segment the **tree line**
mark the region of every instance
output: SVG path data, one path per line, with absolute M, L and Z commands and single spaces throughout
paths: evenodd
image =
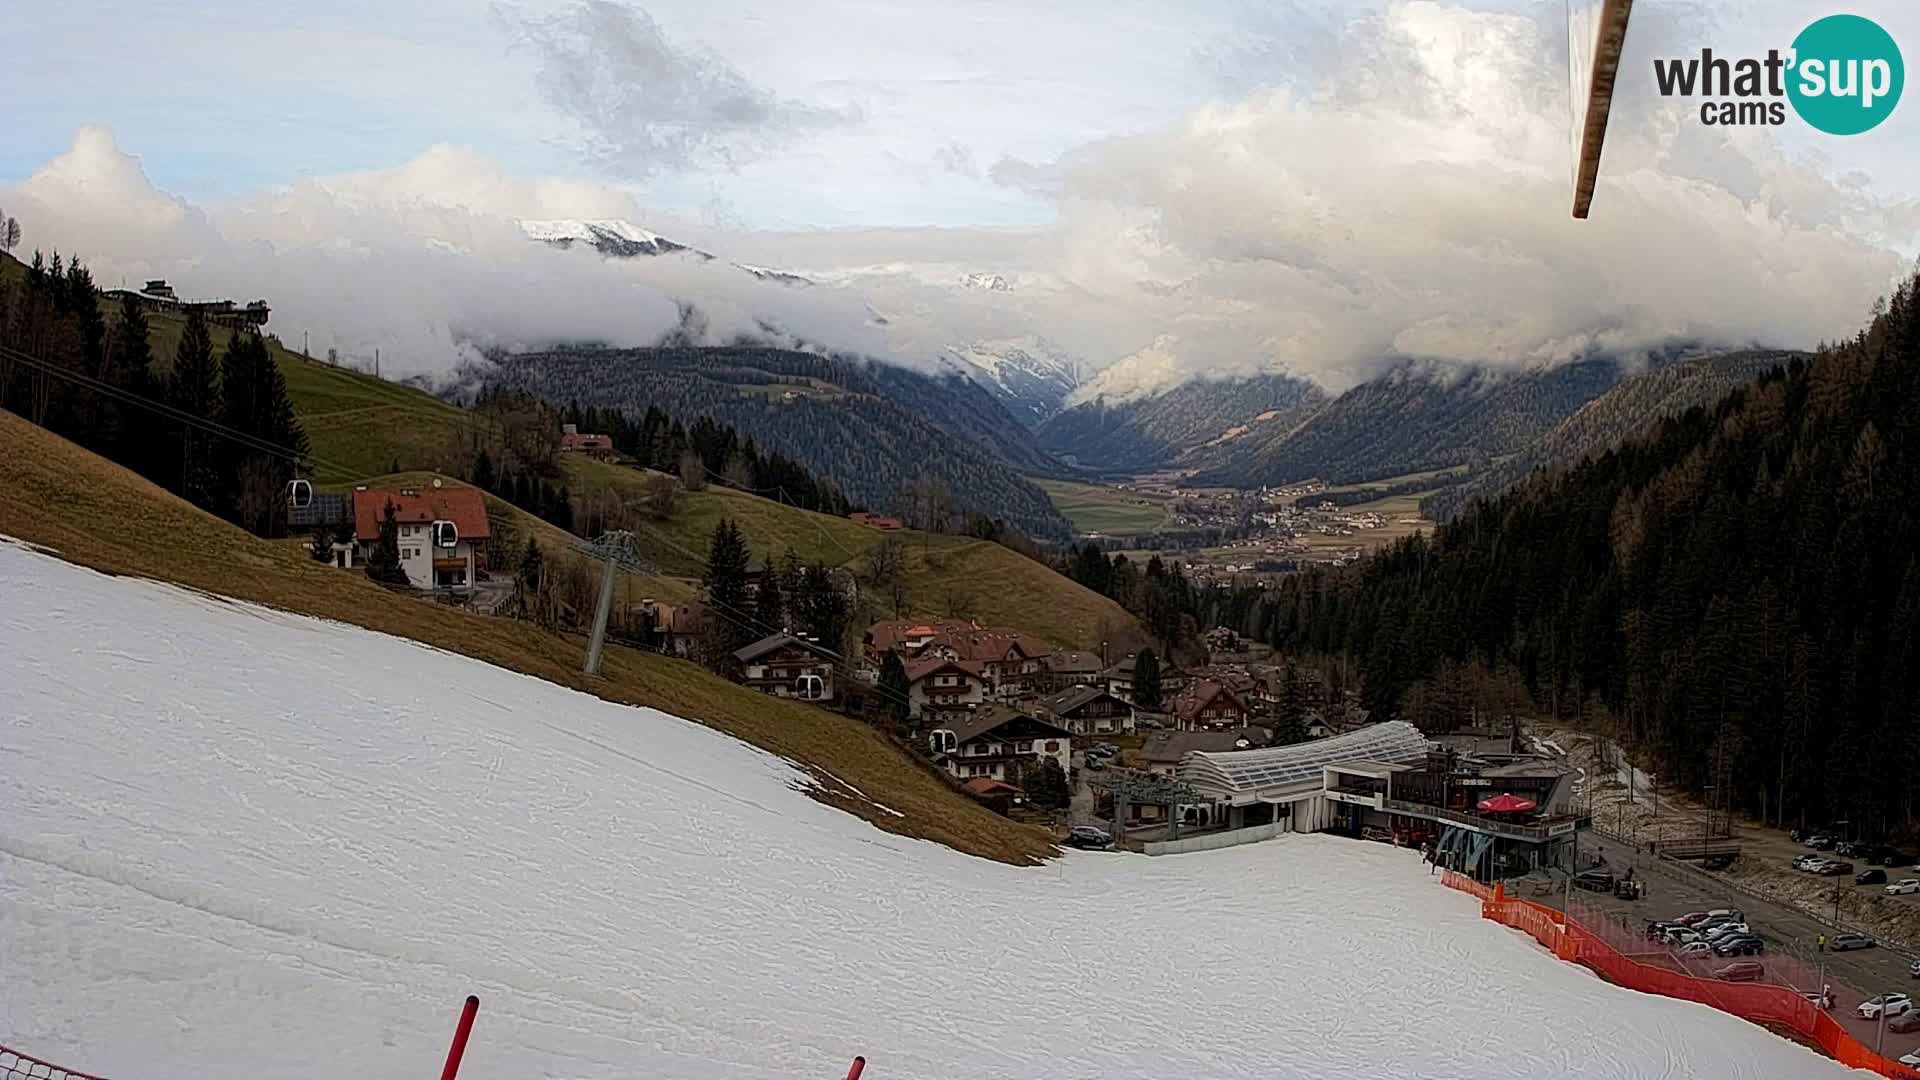
M 732 518 L 722 518 L 711 535 L 702 581 L 710 614 L 703 659 L 711 669 L 731 674 L 736 666 L 732 656 L 737 650 L 780 631 L 811 638 L 830 651 L 846 656 L 854 615 L 853 604 L 822 562 L 803 564 L 790 546 L 777 565 L 769 552 L 758 574 L 752 572 L 750 546 Z
M 1365 703 L 1379 719 L 1409 714 L 1439 727 L 1529 708 L 1612 734 L 1662 779 L 1708 797 L 1710 805 L 1781 824 L 1849 822 L 1868 837 L 1910 836 L 1915 828 L 1913 703 L 1920 692 L 1920 325 L 1920 286 L 1909 279 L 1854 338 L 1790 362 L 1720 400 L 1661 420 L 1644 435 L 1566 469 L 1538 474 L 1502 496 L 1477 501 L 1432 537 L 1411 537 L 1345 571 L 1317 570 L 1216 600 L 1212 614 L 1279 648 L 1336 655 L 1360 668 Z
M 0 352 L 0 406 L 133 470 L 182 497 L 263 537 L 285 536 L 288 489 L 309 447 L 266 339 L 253 330 L 232 330 L 217 358 L 211 330 L 199 312 L 189 310 L 172 357 L 155 357 L 147 311 L 137 299 L 125 297 L 110 322 L 90 273 L 78 259 L 37 253 L 16 280 L 10 266 L 0 266 L 0 344 L 11 352 Z M 176 415 L 162 415 L 150 406 L 167 405 Z

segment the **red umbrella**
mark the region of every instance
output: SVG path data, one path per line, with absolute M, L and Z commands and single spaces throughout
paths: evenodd
M 1535 801 L 1508 794 L 1504 794 L 1483 800 L 1478 805 L 1479 810 L 1495 813 L 1513 813 L 1529 811 L 1535 809 L 1537 805 Z

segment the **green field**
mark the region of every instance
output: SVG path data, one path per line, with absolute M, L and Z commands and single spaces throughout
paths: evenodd
M 268 338 L 269 349 L 287 383 L 289 395 L 309 440 L 313 480 L 337 485 L 393 471 L 395 464 L 402 470 L 440 469 L 463 411 L 418 389 L 302 357 Z M 149 312 L 150 341 L 157 369 L 170 370 L 184 326 L 184 317 Z M 208 327 L 217 358 L 224 351 L 232 331 L 217 325 Z M 109 320 L 118 318 L 116 305 L 104 304 Z
M 1037 484 L 1080 534 L 1124 534 L 1156 531 L 1172 523 L 1172 516 L 1166 499 L 1102 485 L 1056 480 L 1035 480 Z

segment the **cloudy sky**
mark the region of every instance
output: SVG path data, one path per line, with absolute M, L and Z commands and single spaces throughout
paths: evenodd
M 1519 365 L 1682 339 L 1803 345 L 1848 332 L 1915 252 L 1920 209 L 1920 100 L 1862 137 L 1823 137 L 1793 120 L 1782 129 L 1717 130 L 1653 92 L 1653 57 L 1782 49 L 1815 13 L 1801 0 L 1644 0 L 1638 5 L 1594 219 L 1570 221 L 1566 22 L 1560 1 L 1375 2 L 1205 0 L 806 0 L 747 8 L 682 0 L 494 3 L 66 0 L 11 12 L 0 93 L 0 207 L 20 218 L 29 244 L 80 252 L 104 281 L 168 275 L 188 294 L 267 295 L 281 336 L 362 356 L 381 346 L 391 371 L 445 371 L 468 347 L 653 339 L 675 319 L 675 298 L 699 302 L 719 336 L 771 321 L 796 339 L 919 363 L 955 344 L 1041 340 L 1106 372 L 1100 388 L 1118 394 L 1197 374 L 1290 370 L 1339 389 L 1396 356 Z M 524 242 L 514 218 L 625 218 L 738 261 L 795 268 L 822 283 L 796 291 L 683 259 L 614 265 Z M 1850 7 L 1920 50 L 1920 11 L 1899 0 L 1865 0 Z M 1001 273 L 1014 290 L 988 293 L 959 284 L 969 271 Z

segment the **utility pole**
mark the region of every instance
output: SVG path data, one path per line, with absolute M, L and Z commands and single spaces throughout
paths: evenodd
M 588 647 L 582 670 L 586 675 L 599 675 L 602 667 L 606 631 L 612 603 L 616 564 L 633 573 L 652 575 L 658 573 L 654 565 L 639 555 L 637 538 L 630 531 L 613 531 L 602 534 L 590 543 L 578 543 L 575 548 L 588 556 L 604 560 L 604 570 Z

